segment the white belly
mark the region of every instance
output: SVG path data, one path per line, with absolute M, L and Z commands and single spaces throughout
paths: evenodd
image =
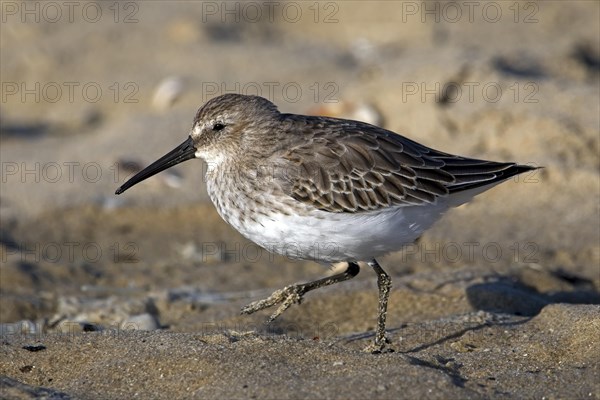
M 412 206 L 396 207 L 381 211 L 352 214 L 348 213 L 329 213 L 317 210 L 303 216 L 278 214 L 267 216 L 259 216 L 256 224 L 241 223 L 233 217 L 225 219 L 244 236 L 268 250 L 295 259 L 305 259 L 330 263 L 342 261 L 367 261 L 393 251 L 398 251 L 404 246 L 413 242 L 440 217 L 447 207 L 440 205 L 432 205 L 427 207 Z

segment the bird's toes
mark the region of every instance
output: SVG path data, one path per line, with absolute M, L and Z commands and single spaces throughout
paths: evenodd
M 369 353 L 374 354 L 391 353 L 395 351 L 392 347 L 390 347 L 391 342 L 386 336 L 380 341 L 374 341 L 364 348 L 363 351 Z

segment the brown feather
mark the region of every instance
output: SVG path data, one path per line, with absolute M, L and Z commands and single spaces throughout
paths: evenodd
M 454 192 L 492 183 L 499 179 L 519 173 L 530 167 L 517 166 L 511 163 L 499 163 L 456 156 L 432 149 L 387 130 L 358 122 L 319 117 L 311 117 L 286 114 L 282 116 L 293 122 L 288 124 L 290 131 L 285 135 L 296 138 L 296 145 L 288 146 L 283 153 L 275 153 L 276 157 L 299 167 L 290 169 L 299 173 L 278 181 L 283 191 L 298 201 L 327 212 L 362 212 L 396 206 L 407 206 L 431 203 Z M 513 168 L 522 168 L 518 172 Z

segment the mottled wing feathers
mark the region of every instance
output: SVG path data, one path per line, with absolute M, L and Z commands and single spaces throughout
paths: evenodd
M 416 205 L 435 202 L 436 198 L 446 196 L 451 193 L 491 183 L 497 180 L 506 178 L 531 168 L 527 167 L 519 172 L 514 171 L 517 166 L 512 163 L 500 163 L 464 158 L 436 151 L 389 131 L 359 122 L 326 118 L 302 116 L 294 125 L 299 127 L 290 131 L 290 135 L 301 135 L 296 145 L 280 156 L 288 163 L 285 181 L 282 186 L 287 193 L 297 200 L 329 212 L 357 212 L 375 210 L 391 206 Z M 300 118 L 290 114 L 288 118 Z

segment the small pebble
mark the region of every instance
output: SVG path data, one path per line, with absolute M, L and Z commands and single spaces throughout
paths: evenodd
M 356 120 L 379 126 L 384 125 L 384 118 L 374 105 L 364 102 L 355 103 L 348 101 L 342 100 L 334 103 L 329 103 L 309 110 L 306 112 L 310 115 L 328 116 L 338 118 Z
M 155 330 L 160 329 L 160 324 L 156 317 L 148 313 L 140 314 L 139 315 L 131 316 L 127 319 L 120 325 L 123 330 L 132 330 L 151 331 Z
M 161 82 L 155 90 L 152 102 L 152 105 L 158 110 L 163 111 L 169 109 L 182 94 L 184 87 L 183 81 L 177 77 L 168 77 Z

